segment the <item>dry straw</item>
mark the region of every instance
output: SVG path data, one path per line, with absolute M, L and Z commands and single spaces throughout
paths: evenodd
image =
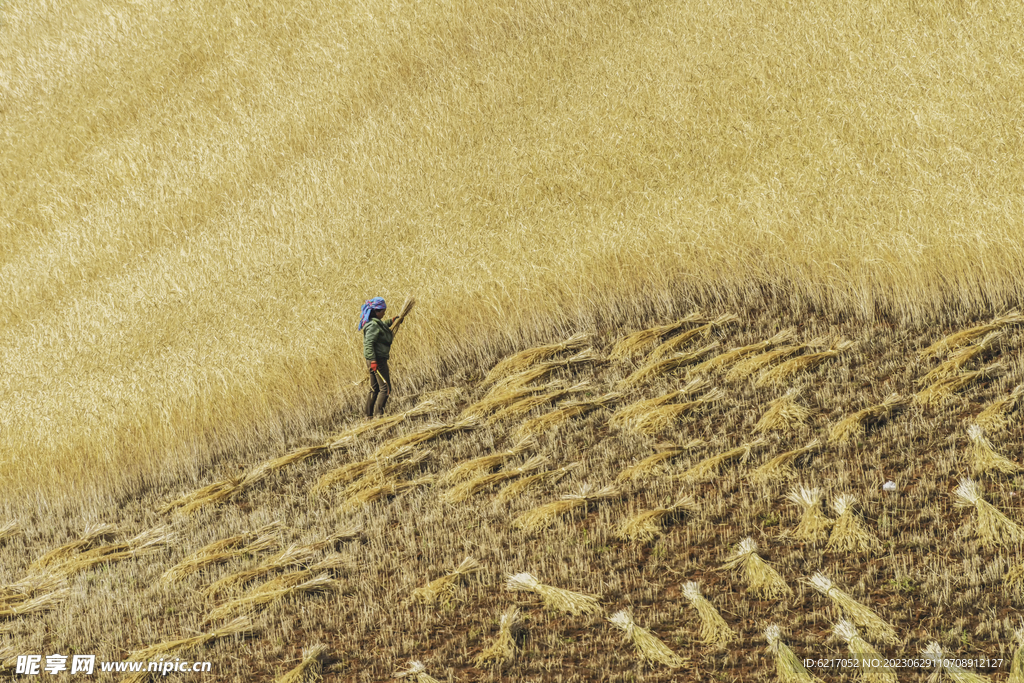
M 254 631 L 254 627 L 250 619 L 245 616 L 239 616 L 219 628 L 194 636 L 172 639 L 132 652 L 128 659 L 132 661 L 142 661 L 153 660 L 161 657 L 165 658 L 182 653 L 187 650 L 202 646 L 223 638 L 249 634 Z
M 537 445 L 537 440 L 533 437 L 528 437 L 520 440 L 509 450 L 493 453 L 468 460 L 458 464 L 442 475 L 442 481 L 446 483 L 456 482 L 472 478 L 482 472 L 503 466 L 506 462 L 523 454 Z
M 791 328 L 779 332 L 769 339 L 760 342 L 731 349 L 703 362 L 692 369 L 694 374 L 702 374 L 719 370 L 751 355 L 760 353 L 772 347 L 792 342 L 795 338 L 795 333 Z
M 787 535 L 793 538 L 813 542 L 823 540 L 828 534 L 828 530 L 833 522 L 823 513 L 823 497 L 820 489 L 800 485 L 787 495 L 787 499 L 799 506 L 801 510 L 801 518 L 796 528 Z
M 169 526 L 161 526 L 143 532 L 125 542 L 97 547 L 74 556 L 66 557 L 62 562 L 49 564 L 48 571 L 65 576 L 69 576 L 101 564 L 106 564 L 135 557 L 167 547 L 176 537 Z
M 60 588 L 51 592 L 28 596 L 0 598 L 0 619 L 8 619 L 48 611 L 53 609 L 70 595 L 70 590 L 66 588 Z
M 611 392 L 592 400 L 569 402 L 554 410 L 532 419 L 523 424 L 517 432 L 517 438 L 523 438 L 555 428 L 572 419 L 583 416 L 598 409 L 612 405 L 620 399 L 622 394 L 615 392 Z
M 407 669 L 394 672 L 392 677 L 399 678 L 408 678 L 415 683 L 441 683 L 439 681 L 428 674 L 425 666 L 421 661 L 413 660 L 409 664 Z
M 471 575 L 480 571 L 481 567 L 478 561 L 471 557 L 466 557 L 453 572 L 440 577 L 413 591 L 412 597 L 428 605 L 432 605 L 442 599 L 447 599 L 454 595 L 457 586 Z
M 881 422 L 888 419 L 909 405 L 910 400 L 892 392 L 880 404 L 863 409 L 844 418 L 831 429 L 828 439 L 829 443 L 844 444 L 864 434 L 867 425 Z
M 287 597 L 336 590 L 340 583 L 325 572 L 307 579 L 312 570 L 304 570 L 283 576 L 257 587 L 244 596 L 227 602 L 212 610 L 204 621 L 206 623 L 224 618 L 241 611 L 251 611 L 264 608 Z M 296 584 L 299 578 L 304 579 Z
M 720 465 L 737 458 L 745 461 L 753 448 L 764 445 L 767 441 L 762 438 L 758 438 L 751 442 L 745 443 L 738 447 L 707 458 L 697 463 L 681 474 L 675 475 L 674 480 L 681 481 L 685 483 L 696 483 L 714 476 Z
M 957 375 L 939 380 L 916 393 L 912 399 L 915 404 L 926 406 L 939 406 L 953 398 L 955 393 L 977 381 L 996 377 L 1004 372 L 1005 368 L 1002 364 L 997 362 L 985 368 Z
M 969 478 L 963 478 L 954 491 L 956 507 L 973 507 L 977 513 L 977 517 L 975 530 L 981 544 L 987 547 L 993 547 L 1017 544 L 1024 541 L 1024 530 L 991 504 L 983 499 L 980 484 Z
M 771 431 L 788 431 L 804 425 L 813 411 L 799 404 L 796 400 L 800 390 L 790 390 L 785 394 L 769 403 L 769 408 L 762 416 L 753 429 L 755 433 L 763 433 Z
M 315 683 L 322 680 L 322 672 L 323 658 L 328 650 L 327 645 L 317 644 L 303 649 L 301 662 L 294 668 L 275 680 L 275 683 Z
M 63 563 L 68 559 L 93 547 L 102 540 L 116 533 L 118 528 L 111 524 L 101 523 L 87 526 L 80 538 L 59 547 L 45 554 L 30 564 L 28 568 L 30 572 L 42 570 L 54 565 Z
M 771 565 L 758 554 L 758 546 L 753 538 L 748 537 L 740 541 L 722 567 L 724 569 L 738 569 L 742 572 L 748 591 L 765 599 L 774 599 L 793 593 L 783 578 Z
M 751 474 L 751 480 L 756 483 L 763 484 L 797 476 L 793 465 L 800 457 L 816 451 L 822 446 L 820 440 L 815 439 L 804 446 L 788 451 L 772 458 L 754 470 Z
M 1015 600 L 1024 597 L 1024 561 L 1019 561 L 1009 568 L 1004 578 L 1003 587 L 1006 592 Z
M 840 613 L 859 627 L 870 640 L 897 645 L 900 641 L 894 628 L 869 608 L 858 602 L 850 595 L 837 588 L 829 578 L 821 573 L 817 573 L 808 581 L 812 587 L 830 599 Z
M 511 591 L 528 591 L 538 594 L 542 599 L 546 608 L 576 616 L 601 612 L 599 597 L 543 584 L 530 574 L 524 572 L 507 577 L 506 588 Z
M 544 362 L 536 365 L 516 374 L 508 376 L 493 385 L 487 393 L 485 398 L 494 398 L 505 396 L 511 391 L 518 389 L 534 382 L 543 380 L 556 371 L 576 368 L 580 366 L 600 363 L 606 360 L 592 348 L 588 348 L 568 358 Z
M 618 526 L 615 532 L 616 538 L 644 543 L 652 541 L 663 533 L 663 524 L 670 518 L 684 512 L 694 512 L 697 508 L 696 502 L 690 495 L 684 495 L 668 506 L 645 510 L 628 518 Z
M 837 516 L 832 526 L 832 531 L 825 549 L 827 552 L 862 553 L 877 550 L 881 545 L 880 541 L 864 527 L 861 521 L 854 515 L 853 508 L 856 502 L 856 496 L 845 494 L 836 497 L 833 501 L 833 509 Z
M 775 657 L 777 677 L 780 683 L 820 683 L 819 679 L 811 675 L 803 665 L 800 659 L 781 639 L 781 630 L 777 625 L 773 624 L 765 628 L 764 636 L 768 644 L 768 651 Z
M 329 489 L 340 484 L 348 484 L 362 477 L 374 469 L 395 459 L 413 452 L 411 447 L 392 455 L 390 459 L 373 457 L 347 464 L 329 471 L 320 477 L 310 491 L 310 495 L 319 495 L 324 493 Z
M 927 373 L 920 381 L 923 384 L 954 376 L 962 370 L 967 363 L 988 351 L 1003 335 L 1003 330 L 997 330 L 987 334 L 981 341 L 976 344 L 962 348 L 954 353 L 946 360 Z
M 1009 394 L 995 400 L 983 409 L 976 418 L 976 424 L 985 429 L 992 431 L 1004 429 L 1008 426 L 1009 422 L 1008 414 L 1018 406 L 1021 396 L 1024 396 L 1024 384 L 1020 384 Z
M 635 402 L 616 410 L 609 422 L 616 424 L 625 424 L 644 414 L 650 410 L 674 402 L 678 399 L 686 397 L 709 388 L 710 383 L 703 379 L 697 378 L 689 382 L 679 390 L 669 392 L 660 396 Z
M 655 343 L 660 339 L 675 332 L 689 324 L 706 322 L 706 316 L 699 311 L 693 311 L 675 322 L 646 329 L 628 335 L 617 341 L 609 355 L 611 359 L 627 358 L 641 353 L 648 347 Z
M 498 633 L 490 645 L 481 652 L 474 660 L 475 666 L 482 668 L 488 666 L 504 667 L 511 663 L 517 651 L 516 633 L 521 626 L 521 613 L 517 606 L 511 606 L 500 616 Z
M 639 368 L 619 383 L 623 387 L 630 387 L 663 376 L 680 368 L 696 363 L 721 345 L 716 341 L 695 351 L 682 353 L 666 358 L 653 361 Z
M 555 484 L 573 470 L 579 467 L 579 463 L 572 463 L 559 468 L 524 477 L 507 485 L 499 492 L 497 497 L 500 502 L 507 502 L 538 486 L 545 484 Z
M 731 314 L 725 314 L 702 326 L 689 330 L 669 339 L 657 347 L 650 355 L 651 360 L 659 359 L 677 351 L 693 341 L 700 339 L 705 339 L 715 329 L 731 323 L 739 322 L 738 316 Z
M 590 338 L 590 333 L 578 333 L 562 342 L 534 347 L 515 354 L 504 359 L 492 368 L 482 382 L 482 386 L 487 386 L 509 375 L 519 372 L 536 363 L 549 360 L 560 353 L 581 348 L 587 344 Z
M 24 535 L 24 531 L 18 522 L 14 521 L 10 521 L 0 526 L 0 543 L 4 543 L 16 537 Z
M 968 429 L 968 436 L 971 443 L 971 458 L 970 465 L 972 472 L 976 475 L 989 472 L 993 472 L 1005 474 L 1013 474 L 1021 470 L 1020 465 L 996 452 L 992 444 L 984 435 L 982 428 L 977 425 L 970 425 Z
M 810 342 L 793 344 L 778 347 L 741 360 L 732 367 L 725 375 L 725 380 L 734 381 L 745 379 L 769 367 L 786 360 L 812 347 L 823 345 L 820 340 L 814 340 Z
M 772 384 L 776 385 L 788 380 L 800 372 L 813 370 L 823 363 L 838 356 L 856 345 L 856 341 L 844 340 L 836 340 L 827 351 L 800 355 L 785 361 L 774 367 L 767 370 L 761 374 L 756 382 L 757 387 Z
M 628 481 L 639 481 L 666 474 L 663 465 L 687 451 L 706 445 L 702 439 L 694 439 L 681 446 L 673 446 L 657 452 L 626 468 L 616 477 L 616 483 L 624 483 Z
M 833 633 L 846 644 L 852 657 L 857 660 L 861 679 L 867 683 L 897 683 L 897 678 L 894 671 L 885 664 L 885 658 L 869 643 L 861 637 L 855 625 L 851 621 L 843 619 L 839 621 L 833 629 Z
M 704 644 L 717 646 L 726 645 L 738 636 L 729 626 L 721 616 L 716 608 L 702 595 L 699 584 L 695 582 L 686 582 L 681 588 L 682 594 L 697 611 L 700 621 L 700 639 Z
M 625 632 L 625 639 L 631 642 L 642 659 L 649 662 L 662 664 L 671 668 L 679 668 L 685 665 L 688 661 L 674 652 L 661 640 L 648 630 L 637 625 L 634 621 L 631 613 L 627 610 L 621 610 L 613 615 L 608 619 L 611 624 Z
M 350 511 L 358 509 L 365 505 L 387 498 L 397 496 L 422 487 L 435 484 L 437 480 L 436 475 L 426 475 L 415 480 L 384 483 L 363 488 L 347 499 L 341 504 L 340 509 L 344 511 Z
M 531 396 L 521 399 L 494 412 L 487 420 L 490 425 L 501 421 L 519 418 L 539 407 L 553 403 L 574 394 L 590 390 L 592 386 L 587 382 L 582 382 L 570 387 L 561 387 L 543 394 Z
M 370 433 L 380 432 L 397 425 L 409 419 L 427 414 L 438 408 L 440 404 L 437 400 L 428 398 L 423 400 L 411 409 L 407 411 L 393 415 L 380 417 L 370 421 L 362 422 L 351 428 L 333 436 L 328 446 L 329 450 L 335 450 L 354 438 Z
M 920 356 L 929 357 L 955 350 L 1006 326 L 1024 322 L 1024 316 L 1018 310 L 1014 309 L 993 319 L 990 323 L 967 329 L 948 336 L 921 351 Z
M 929 677 L 929 681 L 941 681 L 944 677 L 956 683 L 989 683 L 989 679 L 956 665 L 956 658 L 947 658 L 938 642 L 930 641 L 922 652 L 925 658 L 931 662 L 931 667 L 934 671 Z
M 434 455 L 432 449 L 423 452 L 413 453 L 411 457 L 403 458 L 393 456 L 388 458 L 376 459 L 375 463 L 364 471 L 361 476 L 355 479 L 346 487 L 344 495 L 350 498 L 368 489 L 395 483 L 397 478 L 411 473 L 417 470 Z
M 427 442 L 447 435 L 475 430 L 483 426 L 482 422 L 479 418 L 469 417 L 450 424 L 437 424 L 429 425 L 417 431 L 390 440 L 382 444 L 373 455 L 378 459 L 384 458 L 401 452 L 405 449 L 421 445 Z
M 587 485 L 583 487 L 579 493 L 564 496 L 560 499 L 540 506 L 527 511 L 518 516 L 512 523 L 515 527 L 528 531 L 534 531 L 550 525 L 556 518 L 587 510 L 591 504 L 602 501 L 621 497 L 621 490 L 613 484 L 594 491 Z
M 407 317 L 413 308 L 416 302 L 414 297 L 409 296 L 404 301 L 397 317 L 399 319 L 392 325 L 391 330 L 392 334 L 396 334 Z
M 549 387 L 541 386 L 524 386 L 509 389 L 504 392 L 493 395 L 489 394 L 463 410 L 460 417 L 464 419 L 471 417 L 484 417 L 496 411 L 527 397 L 532 396 L 544 391 Z
M 311 562 L 316 555 L 326 549 L 335 546 L 338 542 L 352 540 L 359 537 L 361 530 L 357 527 L 351 527 L 333 535 L 310 544 L 303 545 L 293 544 L 276 555 L 268 558 L 256 566 L 225 577 L 210 585 L 204 592 L 205 596 L 212 597 L 235 587 L 244 585 L 278 571 Z
M 192 574 L 214 565 L 224 563 L 234 558 L 276 549 L 279 545 L 278 534 L 281 528 L 280 522 L 275 522 L 255 531 L 237 535 L 213 542 L 198 550 L 164 573 L 161 579 L 163 586 L 178 582 Z
M 551 462 L 546 456 L 535 456 L 519 466 L 501 470 L 497 472 L 480 475 L 472 479 L 460 483 L 442 494 L 440 498 L 449 503 L 457 503 L 465 501 L 478 492 L 482 490 L 506 481 L 524 476 Z
M 691 401 L 672 403 L 653 408 L 638 416 L 628 424 L 632 431 L 642 434 L 653 434 L 661 432 L 675 425 L 681 417 L 699 412 L 725 399 L 726 395 L 724 391 L 718 389 L 714 389 L 706 394 Z

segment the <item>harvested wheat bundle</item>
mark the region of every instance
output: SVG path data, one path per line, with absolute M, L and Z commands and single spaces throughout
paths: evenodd
M 497 497 L 500 502 L 507 502 L 533 488 L 542 484 L 555 484 L 575 468 L 579 467 L 579 463 L 572 463 L 559 468 L 524 477 L 507 485 L 499 492 Z
M 1010 669 L 1007 683 L 1024 683 L 1024 628 L 1017 628 L 1014 633 L 1014 638 L 1017 643 L 1010 665 Z
M 392 439 L 382 444 L 373 455 L 376 459 L 386 458 L 408 448 L 419 445 L 446 435 L 474 430 L 484 426 L 479 418 L 469 417 L 450 424 L 437 424 L 429 425 L 421 430 Z
M 365 505 L 382 499 L 396 496 L 418 488 L 436 483 L 437 479 L 436 475 L 426 475 L 415 480 L 385 483 L 361 489 L 342 503 L 340 509 L 344 511 L 349 511 L 360 508 Z
M 691 371 L 695 374 L 703 374 L 721 369 L 753 354 L 761 353 L 769 348 L 794 341 L 796 333 L 791 328 L 780 332 L 767 340 L 744 346 L 734 348 L 711 358 L 694 367 Z
M 684 495 L 668 506 L 645 510 L 628 518 L 616 529 L 615 534 L 617 538 L 644 543 L 652 541 L 663 533 L 662 523 L 667 519 L 682 512 L 694 512 L 697 508 L 696 502 L 690 495 Z
M 324 573 L 295 585 L 281 585 L 271 589 L 263 587 L 258 588 L 248 594 L 225 603 L 212 610 L 204 621 L 206 623 L 224 618 L 241 611 L 250 611 L 264 608 L 287 597 L 335 590 L 339 585 L 339 581 Z
M 642 400 L 628 405 L 615 411 L 610 421 L 614 424 L 628 423 L 652 409 L 657 408 L 710 387 L 710 383 L 704 379 L 698 378 L 689 382 L 681 389 L 664 394 L 654 398 Z
M 601 363 L 606 360 L 592 348 L 588 348 L 568 358 L 544 362 L 527 369 L 514 375 L 510 375 L 495 383 L 486 394 L 484 398 L 494 398 L 506 396 L 509 392 L 546 378 L 557 370 L 570 369 L 584 365 Z
M 243 478 L 242 487 L 248 487 L 261 480 L 272 472 L 297 463 L 316 457 L 327 454 L 330 449 L 329 444 L 325 444 L 299 449 L 263 463 L 249 471 Z
M 851 621 L 843 619 L 839 621 L 833 629 L 833 633 L 848 645 L 851 656 L 859 662 L 858 667 L 861 673 L 861 678 L 867 683 L 897 683 L 897 678 L 894 671 L 885 664 L 885 658 L 869 643 L 860 636 L 856 627 Z
M 816 573 L 809 581 L 810 585 L 831 600 L 840 613 L 853 622 L 864 631 L 867 637 L 872 640 L 889 644 L 898 644 L 900 641 L 894 628 L 869 608 L 858 602 L 848 594 L 837 588 L 829 578 L 821 573 Z
M 1024 316 L 1018 310 L 1014 309 L 993 319 L 990 323 L 978 326 L 952 334 L 936 342 L 918 353 L 922 357 L 930 357 L 954 350 L 968 344 L 979 338 L 1008 325 L 1024 323 Z
M 304 545 L 293 544 L 276 555 L 266 559 L 258 565 L 223 578 L 212 584 L 204 591 L 204 595 L 211 597 L 236 586 L 241 586 L 280 570 L 310 562 L 321 551 L 334 545 L 337 541 L 342 539 L 335 535 L 316 542 Z
M 830 536 L 825 548 L 826 552 L 870 552 L 878 549 L 881 545 L 877 537 L 870 533 L 853 513 L 853 507 L 856 502 L 856 497 L 848 494 L 837 496 L 833 501 L 833 509 L 837 516 L 833 524 Z
M 457 482 L 471 478 L 482 472 L 503 466 L 506 462 L 519 456 L 536 447 L 538 440 L 534 437 L 528 437 L 518 441 L 511 449 L 474 458 L 458 464 L 442 475 L 442 481 L 446 483 Z
M 722 568 L 727 569 L 737 568 L 741 570 L 748 587 L 749 591 L 765 599 L 774 599 L 793 593 L 783 578 L 771 565 L 758 554 L 758 546 L 753 538 L 748 537 L 742 540 L 734 549 Z
M 376 463 L 365 471 L 362 476 L 352 481 L 346 488 L 343 494 L 347 497 L 351 497 L 366 489 L 388 485 L 394 482 L 396 478 L 409 474 L 419 469 L 421 465 L 433 456 L 433 450 L 428 450 L 413 454 L 412 457 L 401 459 L 393 457 L 378 459 Z
M 818 344 L 818 339 L 812 342 L 792 344 L 774 348 L 741 360 L 732 367 L 725 375 L 726 381 L 735 381 L 745 379 L 766 368 L 786 360 Z
M 15 599 L 7 598 L 0 601 L 0 619 L 8 619 L 51 610 L 70 595 L 70 590 L 66 588 L 61 588 L 52 592 L 36 595 L 22 599 Z
M 551 462 L 546 456 L 535 456 L 517 467 L 505 469 L 492 473 L 483 474 L 467 481 L 462 482 L 442 494 L 442 499 L 450 503 L 456 503 L 465 501 L 479 491 L 492 486 L 530 473 Z
M 768 651 L 775 656 L 777 677 L 780 683 L 820 683 L 820 680 L 809 673 L 798 656 L 781 640 L 781 630 L 777 625 L 773 624 L 765 628 L 764 635 L 768 645 Z
M 756 386 L 763 386 L 767 384 L 779 384 L 790 379 L 799 372 L 812 370 L 826 361 L 837 357 L 845 351 L 855 346 L 857 342 L 848 340 L 838 340 L 826 351 L 801 355 L 785 361 L 774 367 L 767 370 L 760 375 L 756 382 Z
M 541 597 L 546 608 L 567 613 L 574 616 L 597 613 L 601 611 L 598 597 L 542 584 L 531 574 L 523 572 L 515 575 L 511 575 L 507 578 L 506 589 L 513 591 L 528 591 L 536 593 Z
M 462 419 L 473 417 L 482 418 L 497 410 L 514 403 L 524 398 L 538 394 L 548 389 L 548 386 L 524 386 L 510 389 L 506 392 L 495 395 L 488 395 L 466 408 L 460 415 Z
M 493 642 L 475 658 L 474 663 L 479 669 L 487 666 L 496 666 L 500 667 L 510 664 L 517 650 L 516 633 L 521 626 L 521 611 L 515 606 L 511 606 L 500 617 L 498 633 Z
M 618 340 L 609 355 L 611 359 L 627 358 L 638 354 L 665 336 L 675 332 L 688 324 L 707 322 L 705 315 L 699 311 L 693 311 L 677 321 L 632 333 Z
M 799 394 L 799 390 L 790 390 L 781 397 L 769 402 L 769 408 L 754 427 L 754 433 L 762 433 L 770 431 L 787 431 L 806 424 L 808 417 L 814 412 L 796 402 L 796 398 Z
M 972 472 L 976 475 L 988 472 L 996 472 L 1006 474 L 1012 474 L 1022 470 L 1020 465 L 996 452 L 992 444 L 984 435 L 982 428 L 977 425 L 971 425 L 968 429 L 968 435 L 972 445 L 971 451 L 972 457 L 970 464 Z
M 817 488 L 809 488 L 801 485 L 787 494 L 787 499 L 799 506 L 802 511 L 801 518 L 796 528 L 787 535 L 793 538 L 814 542 L 824 539 L 832 521 L 825 516 L 822 507 L 822 491 Z
M 1009 568 L 1004 578 L 1003 586 L 1004 590 L 1016 600 L 1024 596 L 1024 561 L 1019 561 Z
M 240 616 L 218 628 L 195 636 L 165 641 L 130 653 L 129 661 L 141 661 L 154 660 L 160 657 L 166 658 L 223 638 L 250 634 L 255 630 L 251 620 L 244 616 Z
M 173 512 L 177 513 L 186 508 L 193 510 L 203 505 L 208 501 L 221 500 L 235 493 L 245 477 L 241 476 L 218 481 L 183 496 L 163 506 L 159 511 L 163 514 Z
M 521 399 L 494 412 L 487 420 L 490 425 L 500 421 L 518 418 L 530 412 L 536 408 L 553 403 L 573 394 L 587 391 L 592 388 L 589 382 L 582 382 L 570 387 L 561 387 L 547 393 L 531 396 Z
M 988 351 L 1003 334 L 1003 330 L 997 330 L 987 334 L 981 341 L 976 344 L 964 347 L 957 351 L 947 359 L 931 370 L 920 379 L 920 383 L 925 384 L 953 376 L 960 372 L 967 363 Z
M 696 339 L 705 339 L 715 329 L 730 323 L 734 323 L 739 321 L 738 315 L 726 314 L 702 326 L 689 330 L 671 338 L 654 349 L 648 358 L 655 360 L 665 357 L 669 354 L 677 351 Z
M 679 668 L 685 665 L 688 661 L 674 652 L 655 635 L 646 629 L 638 626 L 634 621 L 631 613 L 627 610 L 620 610 L 608 619 L 611 624 L 625 632 L 625 638 L 634 645 L 641 659 L 655 663 L 659 663 L 672 668 Z
M 729 626 L 721 616 L 718 611 L 701 593 L 699 583 L 695 582 L 688 582 L 682 585 L 681 590 L 683 595 L 697 611 L 701 622 L 700 631 L 700 637 L 702 642 L 709 645 L 724 645 L 735 639 L 737 635 Z
M 17 666 L 17 656 L 20 651 L 13 646 L 0 644 L 0 674 L 13 674 Z
M 621 398 L 622 394 L 617 392 L 611 392 L 591 400 L 569 402 L 556 409 L 525 422 L 517 432 L 517 438 L 523 438 L 555 428 L 570 420 L 587 414 L 601 408 L 615 403 Z
M 421 587 L 414 590 L 412 594 L 413 598 L 421 601 L 428 605 L 434 604 L 439 598 L 453 594 L 457 585 L 464 579 L 481 570 L 481 566 L 477 560 L 471 557 L 466 557 L 453 572 L 436 579 Z
M 897 393 L 892 393 L 883 400 L 880 404 L 863 409 L 843 419 L 832 428 L 828 439 L 829 443 L 843 444 L 862 435 L 867 424 L 880 422 L 891 417 L 895 414 L 909 405 L 910 399 L 902 397 Z
M 360 423 L 349 429 L 332 436 L 328 449 L 333 451 L 347 443 L 351 439 L 372 432 L 380 432 L 403 422 L 408 419 L 426 414 L 438 408 L 439 402 L 432 399 L 425 399 L 411 409 L 402 413 L 377 418 L 370 421 Z
M 694 439 L 681 446 L 675 446 L 659 451 L 624 469 L 616 478 L 617 483 L 642 480 L 651 476 L 660 476 L 665 474 L 661 466 L 676 457 L 688 451 L 706 445 L 702 439 Z
M 348 484 L 362 477 L 383 462 L 388 462 L 390 458 L 382 459 L 374 457 L 347 464 L 329 471 L 320 477 L 310 491 L 310 495 L 319 495 L 339 484 Z M 399 457 L 408 452 L 412 452 L 411 448 L 406 451 L 394 454 L 394 457 Z
M 394 678 L 409 678 L 415 683 L 441 683 L 438 680 L 427 674 L 425 665 L 421 661 L 414 660 L 409 663 L 409 669 L 397 671 L 392 674 Z
M 982 369 L 939 380 L 916 393 L 913 398 L 915 404 L 930 406 L 937 406 L 951 399 L 954 393 L 979 380 L 989 379 L 997 376 L 1006 370 L 1002 364 L 997 362 Z
M 410 296 L 404 300 L 396 320 L 391 327 L 392 334 L 396 334 L 402 324 L 413 308 L 416 302 L 414 297 Z
M 70 576 L 100 564 L 105 564 L 139 556 L 166 547 L 176 538 L 170 526 L 161 526 L 141 533 L 126 542 L 97 547 L 67 558 L 58 564 L 50 564 L 49 571 L 65 576 Z
M 29 572 L 33 572 L 47 568 L 54 565 L 60 564 L 72 557 L 95 546 L 100 541 L 111 536 L 116 533 L 117 529 L 113 524 L 98 523 L 87 527 L 80 538 L 57 548 L 47 553 L 33 562 L 29 566 Z
M 282 676 L 276 679 L 274 683 L 313 683 L 322 680 L 322 660 L 328 649 L 326 645 L 317 644 L 303 649 L 301 662 L 294 668 Z
M 655 360 L 641 367 L 618 383 L 623 387 L 629 387 L 669 373 L 685 366 L 695 363 L 721 345 L 716 341 L 694 351 L 680 354 L 659 360 Z
M 604 487 L 596 491 L 592 491 L 589 485 L 585 485 L 578 494 L 567 495 L 558 500 L 545 504 L 527 511 L 518 516 L 513 522 L 513 526 L 528 531 L 533 531 L 550 525 L 557 517 L 569 515 L 575 512 L 584 511 L 593 503 L 620 497 L 622 493 L 620 489 L 613 484 Z
M 210 566 L 221 564 L 241 555 L 254 554 L 278 548 L 279 541 L 277 536 L 281 529 L 281 522 L 274 522 L 257 530 L 215 541 L 198 550 L 165 572 L 161 579 L 161 584 L 168 585 L 181 581 L 190 575 Z
M 704 459 L 691 467 L 683 473 L 673 476 L 674 480 L 690 483 L 696 483 L 714 475 L 719 466 L 738 457 L 745 461 L 753 449 L 768 443 L 765 439 L 760 437 L 750 442 L 742 444 L 738 447 Z
M 632 431 L 642 434 L 655 434 L 669 428 L 683 416 L 698 412 L 723 400 L 727 396 L 723 390 L 713 389 L 706 394 L 691 401 L 676 403 L 669 403 L 649 410 L 631 420 L 629 426 Z
M 0 526 L 0 544 L 19 536 L 23 536 L 24 532 L 20 524 L 14 520 Z
M 761 465 L 752 472 L 750 477 L 753 482 L 763 484 L 796 476 L 796 472 L 792 466 L 795 461 L 802 456 L 818 450 L 821 446 L 820 439 L 814 439 L 805 446 L 785 452 L 773 458 Z
M 536 363 L 546 361 L 561 352 L 579 349 L 586 345 L 592 336 L 588 333 L 583 332 L 574 335 L 562 342 L 544 345 L 524 350 L 504 359 L 493 367 L 481 383 L 483 386 L 487 386 L 509 375 L 519 372 Z
M 947 678 L 955 683 L 989 683 L 990 679 L 956 665 L 957 659 L 946 656 L 938 642 L 931 641 L 922 652 L 925 658 L 929 660 L 934 671 L 929 677 L 929 681 L 940 681 Z
M 1019 384 L 1009 395 L 998 398 L 983 409 L 976 419 L 976 424 L 985 429 L 992 431 L 1004 429 L 1009 423 L 1008 413 L 1012 411 L 1019 403 L 1020 398 L 1024 395 L 1024 384 Z
M 955 496 L 955 506 L 960 507 L 973 507 L 977 512 L 976 532 L 982 545 L 988 547 L 1008 545 L 1024 542 L 1024 530 L 991 504 L 983 499 L 980 484 L 969 478 L 963 478 L 954 492 Z

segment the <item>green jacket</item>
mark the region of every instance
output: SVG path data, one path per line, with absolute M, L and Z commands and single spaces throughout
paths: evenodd
M 390 328 L 395 318 L 381 319 L 372 317 L 363 329 L 364 339 L 364 357 L 368 360 L 385 360 L 389 358 L 390 349 L 393 339 L 393 333 Z

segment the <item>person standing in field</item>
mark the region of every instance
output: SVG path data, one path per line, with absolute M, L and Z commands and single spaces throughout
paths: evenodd
M 393 327 L 402 317 L 383 319 L 387 305 L 382 297 L 375 297 L 363 303 L 359 325 L 364 337 L 364 355 L 370 375 L 370 390 L 365 408 L 366 418 L 382 415 L 387 402 L 393 390 L 393 386 L 388 365 L 390 350 L 393 339 Z

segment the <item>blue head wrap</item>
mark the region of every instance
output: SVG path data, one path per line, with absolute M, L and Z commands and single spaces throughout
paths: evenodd
M 369 322 L 372 310 L 386 310 L 386 301 L 381 297 L 374 297 L 364 303 L 361 310 L 361 315 L 358 330 L 362 330 L 365 325 Z

